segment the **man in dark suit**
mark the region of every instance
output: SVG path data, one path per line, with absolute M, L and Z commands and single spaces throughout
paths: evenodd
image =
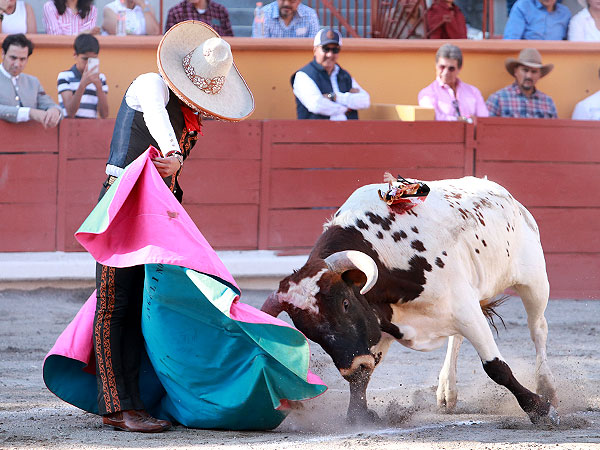
M 12 122 L 22 122 L 34 120 L 40 123 L 46 128 L 56 127 L 62 118 L 61 109 L 45 92 L 38 79 L 34 76 L 22 73 L 33 50 L 33 43 L 22 34 L 7 35 L 2 44 L 2 63 L 0 67 L 0 119 Z

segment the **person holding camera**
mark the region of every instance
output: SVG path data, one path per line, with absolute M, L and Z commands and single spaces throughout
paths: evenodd
M 74 42 L 74 50 L 75 64 L 69 69 L 58 74 L 57 85 L 59 102 L 65 117 L 74 118 L 108 118 L 108 102 L 107 98 L 108 88 L 105 75 L 99 72 L 98 60 L 99 46 L 98 40 L 90 34 L 85 33 L 78 35 Z

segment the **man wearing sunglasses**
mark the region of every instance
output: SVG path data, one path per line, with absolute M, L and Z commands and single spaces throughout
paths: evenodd
M 368 108 L 370 104 L 370 96 L 352 77 L 349 73 L 340 67 L 337 62 L 341 49 L 342 39 L 340 34 L 337 30 L 329 29 L 323 29 L 315 36 L 313 49 L 314 59 L 308 64 L 292 75 L 291 82 L 296 101 L 298 119 L 320 119 L 337 121 L 359 119 L 357 110 Z
M 462 65 L 462 52 L 457 46 L 450 44 L 445 44 L 436 52 L 436 79 L 431 84 L 420 91 L 418 95 L 419 106 L 434 108 L 435 112 L 435 119 L 441 121 L 463 121 L 472 122 L 474 116 L 488 117 L 489 113 L 480 91 L 475 87 L 464 82 L 458 78 Z

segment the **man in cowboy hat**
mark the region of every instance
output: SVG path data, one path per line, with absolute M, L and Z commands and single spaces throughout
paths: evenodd
M 337 64 L 342 42 L 341 34 L 337 30 L 329 29 L 323 29 L 314 37 L 313 60 L 290 77 L 296 101 L 298 119 L 321 119 L 337 121 L 342 121 L 350 119 L 359 119 L 357 110 L 368 108 L 370 104 L 370 96 L 354 79 L 351 75 Z
M 557 118 L 557 111 L 552 98 L 538 90 L 535 86 L 538 80 L 548 74 L 554 68 L 553 64 L 544 65 L 540 54 L 536 49 L 526 48 L 521 51 L 517 59 L 509 58 L 504 62 L 507 70 L 515 79 L 514 83 L 490 95 L 486 103 L 490 116 L 528 118 Z
M 182 194 L 177 179 L 185 160 L 198 137 L 202 115 L 233 122 L 242 120 L 251 114 L 254 108 L 253 96 L 234 64 L 229 44 L 207 25 L 197 21 L 187 21 L 174 25 L 163 37 L 156 52 L 159 73 L 145 73 L 136 78 L 126 91 L 116 119 L 106 170 L 107 177 L 101 192 L 101 198 L 116 178 L 124 172 L 124 168 L 153 144 L 162 154 L 152 162 L 177 199 L 181 202 Z M 96 274 L 97 302 L 94 324 L 94 344 L 98 392 L 98 408 L 105 425 L 126 431 L 149 432 L 161 432 L 172 426 L 168 421 L 155 419 L 146 412 L 137 388 L 143 338 L 141 332 L 141 310 L 144 280 L 144 266 L 121 268 L 109 267 L 98 263 Z

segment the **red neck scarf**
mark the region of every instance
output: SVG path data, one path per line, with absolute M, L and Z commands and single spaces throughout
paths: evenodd
M 201 135 L 203 135 L 201 129 L 201 118 L 199 114 L 196 114 L 194 110 L 193 110 L 182 102 L 180 102 L 180 106 L 184 117 L 185 122 L 185 126 L 188 133 L 194 131 L 198 132 Z

